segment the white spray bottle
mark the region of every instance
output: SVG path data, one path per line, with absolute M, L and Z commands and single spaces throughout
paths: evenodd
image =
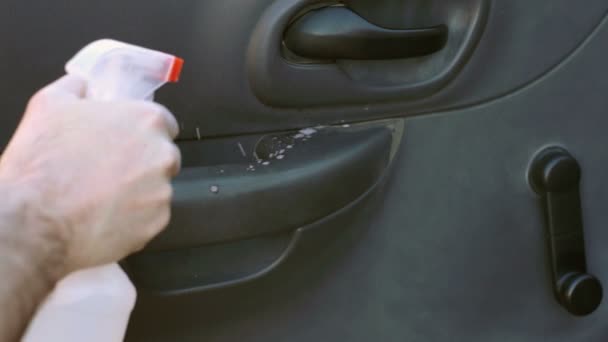
M 118 264 L 111 264 L 72 273 L 60 281 L 55 289 L 41 306 L 30 324 L 22 341 L 27 342 L 117 342 L 123 340 L 131 312 L 135 304 L 136 296 L 135 288 Z M 153 100 L 154 92 L 167 82 L 177 82 L 184 60 L 167 54 L 112 40 L 106 39 L 94 42 L 82 49 L 66 66 L 67 73 L 77 76 L 87 81 L 87 97 L 101 101 L 110 101 L 120 99 Z

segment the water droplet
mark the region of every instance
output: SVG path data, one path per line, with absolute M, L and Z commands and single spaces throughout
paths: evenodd
M 282 160 L 285 156 L 283 155 L 279 155 L 276 157 L 278 160 Z
M 342 127 L 347 128 L 351 127 L 350 126 L 349 124 L 345 124 L 343 125 L 342 126 Z
M 294 138 L 296 139 L 300 139 L 305 137 L 305 135 L 303 134 L 299 133 L 295 135 Z
M 210 192 L 215 194 L 219 193 L 219 187 L 215 185 L 214 185 L 210 187 Z
M 312 135 L 318 132 L 317 131 L 317 130 L 313 128 L 307 128 L 299 131 L 300 133 L 305 135 L 308 136 Z
M 292 149 L 293 147 L 293 145 L 287 145 L 286 148 L 288 149 Z
M 220 172 L 222 175 L 225 171 L 222 169 L 220 169 L 219 173 Z
M 281 149 L 279 152 L 279 154 L 283 154 L 287 151 L 285 149 Z
M 266 166 L 270 165 L 270 162 L 268 161 L 266 161 L 262 163 L 265 167 Z

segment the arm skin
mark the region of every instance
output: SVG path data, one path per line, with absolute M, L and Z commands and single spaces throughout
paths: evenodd
M 2 312 L 0 323 L 0 341 L 6 342 L 19 340 L 38 306 L 53 288 L 56 282 L 65 274 L 64 259 L 66 252 L 66 244 L 58 224 L 49 219 L 40 209 L 34 192 L 28 192 L 25 187 L 7 183 L 0 180 L 0 193 L 2 197 L 0 208 L 0 306 Z

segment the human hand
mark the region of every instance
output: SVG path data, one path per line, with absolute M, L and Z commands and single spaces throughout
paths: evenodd
M 172 114 L 160 105 L 142 101 L 100 102 L 83 99 L 87 83 L 71 76 L 65 76 L 42 90 L 31 99 L 19 128 L 0 159 L 0 181 L 19 186 L 15 188 L 34 194 L 28 206 L 29 213 L 52 225 L 54 234 L 63 241 L 65 254 L 62 272 L 66 274 L 75 270 L 117 261 L 142 248 L 169 223 L 172 189 L 169 180 L 179 172 L 181 155 L 172 140 L 178 133 L 178 125 Z

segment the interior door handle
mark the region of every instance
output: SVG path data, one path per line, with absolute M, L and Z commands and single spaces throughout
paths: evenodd
M 286 31 L 284 41 L 286 47 L 299 56 L 315 59 L 351 59 L 355 60 L 396 59 L 428 55 L 441 50 L 446 44 L 448 33 L 446 25 L 442 25 L 426 28 L 398 30 L 382 28 L 371 23 L 345 7 L 328 7 L 310 12 L 297 19 Z

